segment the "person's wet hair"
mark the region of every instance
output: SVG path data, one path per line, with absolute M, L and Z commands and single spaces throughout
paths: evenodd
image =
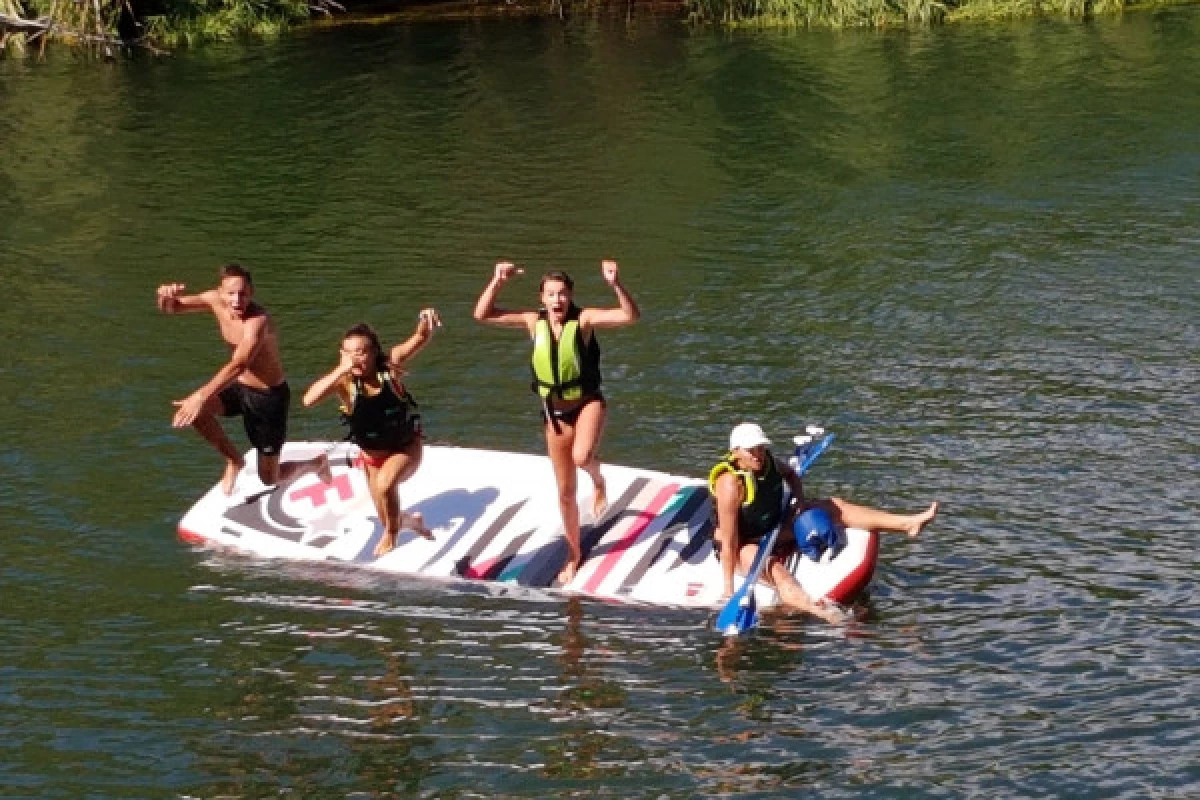
M 253 281 L 250 271 L 240 265 L 235 263 L 231 263 L 222 266 L 219 271 L 219 282 L 223 282 L 226 278 L 237 277 L 244 279 L 248 287 L 253 288 Z
M 380 370 L 389 368 L 389 363 L 385 355 L 378 335 L 372 327 L 365 323 L 358 323 L 347 330 L 342 338 L 343 342 L 352 337 L 361 337 L 367 340 L 375 359 L 376 370 Z
M 543 291 L 545 284 L 549 281 L 558 281 L 563 283 L 569 291 L 573 291 L 574 286 L 572 278 L 564 271 L 558 270 L 554 270 L 543 274 L 539 287 L 539 292 Z

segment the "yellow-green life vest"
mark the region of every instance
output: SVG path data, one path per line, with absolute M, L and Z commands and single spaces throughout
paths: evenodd
M 534 345 L 531 363 L 533 375 L 532 389 L 543 398 L 555 397 L 569 401 L 597 393 L 601 382 L 599 370 L 600 349 L 594 333 L 590 342 L 585 344 L 579 326 L 579 307 L 571 306 L 560 337 L 555 339 L 546 311 L 540 312 L 534 331 Z
M 751 471 L 738 469 L 734 463 L 732 453 L 728 454 L 711 469 L 709 476 L 709 490 L 715 497 L 717 479 L 726 472 L 732 472 L 741 480 L 745 494 L 738 515 L 738 535 L 743 541 L 759 539 L 775 528 L 779 523 L 783 513 L 784 485 L 783 478 L 776 466 L 774 457 L 768 452 L 762 476 L 755 476 Z

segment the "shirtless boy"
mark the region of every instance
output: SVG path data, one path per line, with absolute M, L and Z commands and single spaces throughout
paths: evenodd
M 168 314 L 211 312 L 216 318 L 220 332 L 231 353 L 229 361 L 205 384 L 182 400 L 174 402 L 177 410 L 173 418 L 173 427 L 180 428 L 191 426 L 224 457 L 226 464 L 221 484 L 226 494 L 232 494 L 238 475 L 244 466 L 243 458 L 223 430 L 216 416 L 242 416 L 248 438 L 257 451 L 258 474 L 264 484 L 273 485 L 280 479 L 279 459 L 285 438 L 290 392 L 279 355 L 277 331 L 273 322 L 264 308 L 253 301 L 254 289 L 250 272 L 235 263 L 220 268 L 218 287 L 195 295 L 186 295 L 184 284 L 172 283 L 158 287 L 156 298 L 159 309 Z

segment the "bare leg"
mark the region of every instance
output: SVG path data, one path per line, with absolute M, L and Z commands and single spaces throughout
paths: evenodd
M 260 479 L 264 485 L 271 486 L 275 485 L 281 478 L 280 455 L 264 456 L 260 450 L 257 460 L 258 474 Z M 289 477 L 297 471 L 295 465 L 290 463 L 287 470 Z
M 770 581 L 776 589 L 782 603 L 790 608 L 813 615 L 832 624 L 842 623 L 854 618 L 851 613 L 843 611 L 835 605 L 816 602 L 807 594 L 794 577 L 778 559 L 772 558 L 766 570 L 770 576 Z
M 237 476 L 245 465 L 241 454 L 234 446 L 217 419 L 216 414 L 222 410 L 219 398 L 214 397 L 208 402 L 192 424 L 193 428 L 219 452 L 226 462 L 221 481 L 222 490 L 227 495 L 232 494 Z
M 599 519 L 607 508 L 606 484 L 601 474 L 599 460 L 596 454 L 606 419 L 606 407 L 601 400 L 591 400 L 582 408 L 575 424 L 575 435 L 572 447 L 572 457 L 574 465 L 585 471 L 593 481 L 594 489 L 592 504 L 594 518 Z
M 379 469 L 363 461 L 362 465 L 368 489 L 381 524 L 383 528 L 383 534 L 373 553 L 377 557 L 393 549 L 395 542 L 395 528 L 390 525 L 388 517 L 389 508 L 385 498 L 379 493 L 377 476 Z
M 791 609 L 811 614 L 827 622 L 835 624 L 847 621 L 851 617 L 835 606 L 813 601 L 782 563 L 777 558 L 771 557 L 760 576 L 760 581 L 777 589 L 782 604 Z M 740 574 L 747 575 L 758 550 L 758 544 L 748 544 L 741 547 L 738 569 Z
M 420 465 L 422 449 L 419 443 L 413 448 L 389 456 L 377 474 L 376 479 L 380 495 L 386 502 L 389 521 L 396 534 L 403 527 L 408 527 L 421 536 L 428 539 L 434 539 L 432 532 L 425 526 L 423 516 L 418 512 L 404 513 L 401 507 L 397 487 L 413 475 Z
M 315 459 L 314 471 L 320 481 L 326 485 L 330 485 L 333 479 L 331 467 L 329 460 L 328 453 L 323 453 Z
M 383 464 L 371 477 L 372 493 L 384 523 L 384 536 L 375 551 L 375 556 L 381 556 L 394 549 L 397 535 L 402 524 L 407 523 L 417 534 L 429 539 L 433 538 L 432 533 L 425 527 L 423 518 L 419 513 L 402 514 L 396 486 L 413 475 L 419 467 L 423 450 L 419 438 L 404 451 L 387 456 Z
M 381 517 L 384 521 L 384 533 L 383 538 L 375 550 L 375 556 L 381 556 L 394 549 L 402 519 L 397 493 L 393 491 L 385 475 L 386 465 L 376 472 L 374 477 L 375 485 L 374 495 L 382 509 Z
M 935 518 L 939 505 L 936 501 L 923 511 L 916 514 L 906 515 L 898 514 L 855 504 L 835 497 L 821 503 L 843 526 L 869 530 L 902 533 L 910 537 L 916 537 L 926 525 Z
M 559 504 L 564 526 L 564 535 L 568 548 L 568 560 L 557 577 L 561 585 L 566 585 L 573 579 L 582 561 L 580 538 L 579 509 L 576 499 L 576 468 L 572 454 L 574 427 L 559 423 L 559 432 L 555 431 L 554 425 L 547 421 L 545 429 L 548 452 L 555 474 L 558 492 Z

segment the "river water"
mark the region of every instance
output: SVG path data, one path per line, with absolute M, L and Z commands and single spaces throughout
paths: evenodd
M 217 47 L 156 61 L 90 65 L 58 51 L 44 64 L 0 62 L 0 434 L 0 795 L 29 798 L 502 796 L 1179 797 L 1200 795 L 1200 686 L 1196 535 L 1200 493 L 1197 248 L 1200 243 L 1200 12 L 1187 10 L 1084 22 L 1037 22 L 905 32 L 713 34 L 652 17 L 429 24 L 313 30 L 275 42 Z M 157 316 L 153 288 L 169 280 L 204 289 L 225 260 L 245 262 L 278 322 L 293 388 L 334 366 L 339 332 L 361 318 L 396 340 L 410 331 L 420 306 L 437 306 L 447 323 L 410 376 L 435 441 L 532 453 L 542 450 L 520 337 L 473 324 L 469 313 L 497 258 L 574 272 L 583 304 L 610 302 L 598 270 L 603 257 L 618 259 L 644 321 L 604 337 L 610 420 L 602 453 L 607 461 L 700 476 L 710 467 L 734 421 L 757 418 L 778 441 L 811 421 L 837 431 L 838 443 L 811 475 L 812 489 L 906 511 L 940 499 L 942 516 L 916 541 L 886 536 L 866 621 L 845 629 L 778 615 L 743 642 L 722 642 L 701 613 L 637 610 L 579 601 L 538 602 L 330 567 L 295 567 L 195 549 L 176 540 L 176 520 L 219 476 L 219 461 L 194 435 L 170 429 L 171 404 L 211 375 L 223 358 L 211 319 Z M 341 436 L 327 408 L 293 413 L 293 438 Z M 511 304 L 533 301 L 534 279 L 506 288 Z

